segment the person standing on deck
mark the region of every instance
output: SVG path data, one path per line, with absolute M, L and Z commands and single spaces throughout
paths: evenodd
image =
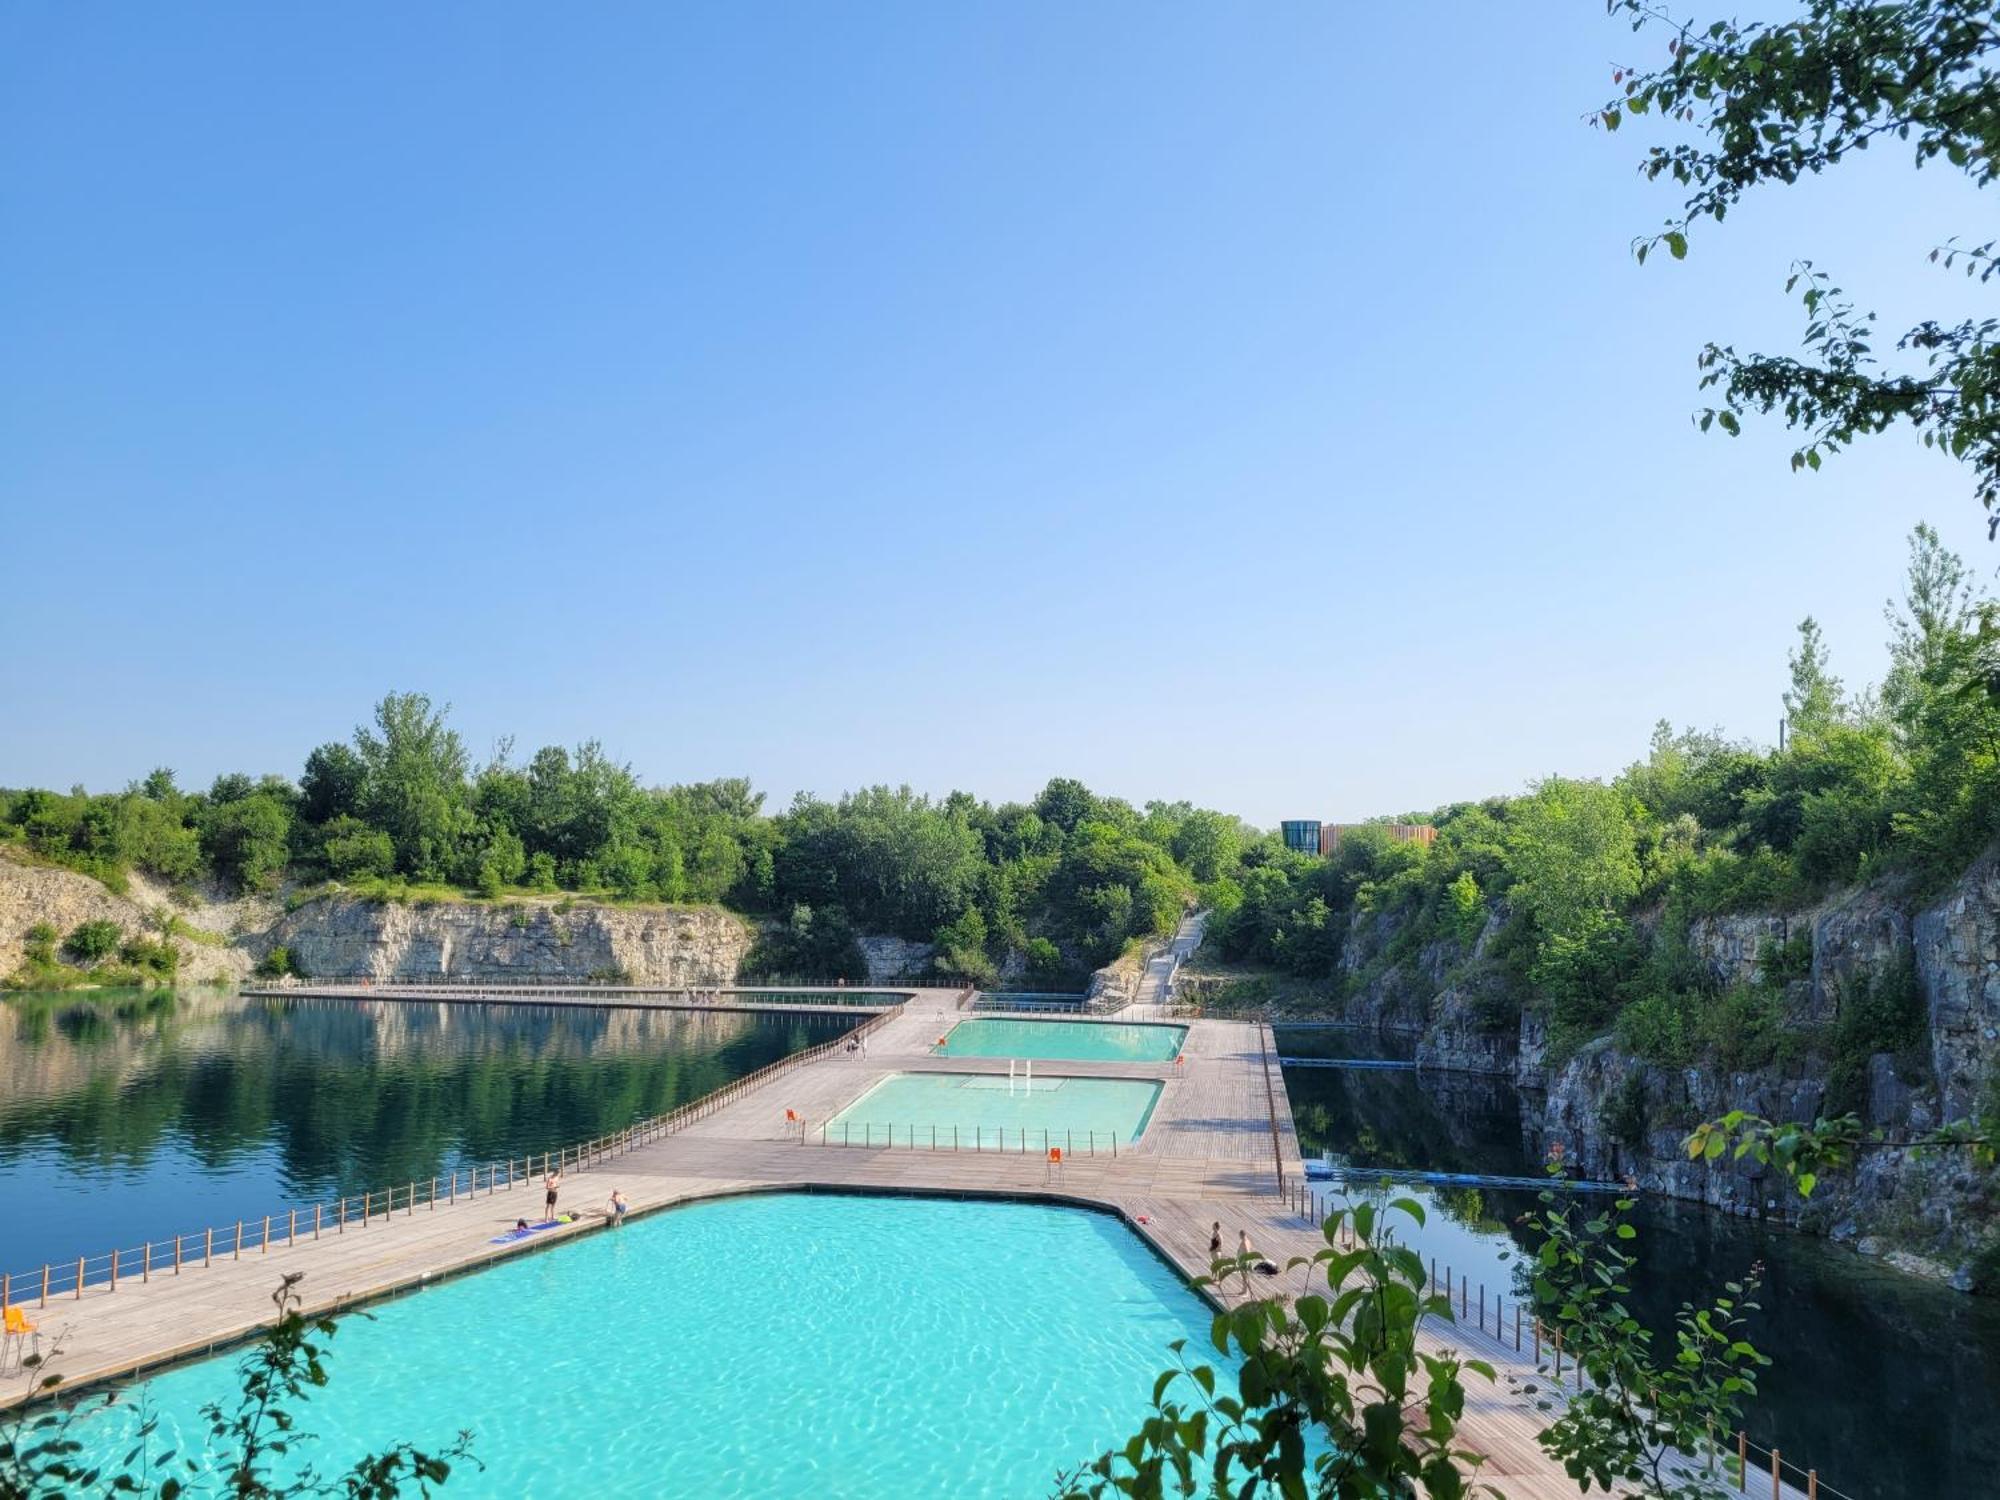
M 545 1190 L 545 1217 L 551 1218 L 555 1216 L 562 1176 L 559 1168 L 546 1173 L 544 1184 Z

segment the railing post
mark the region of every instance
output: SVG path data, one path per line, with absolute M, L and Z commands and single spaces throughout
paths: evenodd
M 297 1208 L 289 1210 L 287 1244 L 289 1249 L 296 1242 L 297 1220 Z
M 322 1216 L 322 1205 L 315 1204 L 313 1212 L 313 1237 L 315 1241 L 319 1240 L 321 1234 Z
M 180 1275 L 182 1264 L 182 1237 L 177 1232 L 174 1242 L 174 1249 L 173 1268 L 175 1276 Z
M 80 1300 L 82 1293 L 86 1264 L 84 1257 L 79 1257 L 77 1266 L 76 1281 L 74 1292 L 74 1300 Z
M 151 1242 L 147 1241 L 144 1246 L 142 1264 L 142 1285 L 150 1283 Z M 0 1306 L 6 1301 L 4 1291 L 0 1291 Z
M 243 1222 L 240 1218 L 236 1223 L 234 1250 L 233 1258 L 240 1261 L 240 1257 L 243 1240 Z
M 40 1297 L 40 1305 L 45 1308 L 48 1301 L 50 1286 L 50 1266 L 45 1262 L 42 1273 Z
M 212 1267 L 213 1241 L 213 1227 L 204 1230 L 204 1269 Z
M 120 1252 L 115 1247 L 111 1255 L 111 1265 L 109 1283 L 109 1288 L 112 1292 L 116 1292 Z
M 1779 1449 L 1774 1447 L 1771 1451 L 1772 1500 L 1782 1500 L 1781 1462 Z
M 260 1254 L 267 1254 L 270 1235 L 270 1215 L 266 1214 L 263 1219 L 263 1228 L 260 1243 Z

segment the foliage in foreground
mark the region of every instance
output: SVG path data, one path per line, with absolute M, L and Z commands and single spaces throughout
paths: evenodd
M 1306 1288 L 1289 1308 L 1280 1297 L 1250 1300 L 1216 1316 L 1211 1337 L 1217 1353 L 1242 1360 L 1232 1393 L 1212 1365 L 1192 1361 L 1182 1340 L 1171 1345 L 1177 1363 L 1154 1382 L 1153 1413 L 1126 1444 L 1057 1479 L 1061 1500 L 1203 1494 L 1359 1497 L 1426 1495 L 1438 1500 L 1465 1495 L 1481 1457 L 1457 1442 L 1468 1372 L 1493 1380 L 1491 1365 L 1418 1348 L 1418 1332 L 1428 1319 L 1451 1321 L 1449 1298 L 1429 1292 L 1421 1257 L 1383 1232 L 1373 1205 L 1346 1207 L 1323 1224 L 1326 1248 L 1289 1262 L 1286 1271 L 1306 1268 Z M 1197 1285 L 1211 1285 L 1252 1268 L 1230 1260 Z M 1407 1198 L 1387 1207 L 1422 1225 L 1423 1208 Z M 1352 1249 L 1340 1246 L 1344 1228 L 1352 1229 Z M 1325 1290 L 1310 1290 L 1317 1272 Z
M 332 1320 L 302 1315 L 296 1273 L 285 1276 L 273 1297 L 278 1319 L 239 1366 L 239 1391 L 233 1404 L 211 1403 L 200 1412 L 208 1444 L 204 1454 L 181 1454 L 162 1438 L 157 1415 L 144 1412 L 124 1451 L 116 1456 L 94 1451 L 86 1440 L 94 1418 L 115 1404 L 112 1394 L 64 1398 L 59 1375 L 47 1372 L 54 1355 L 28 1357 L 39 1401 L 0 1415 L 0 1500 L 52 1500 L 59 1496 L 90 1494 L 150 1496 L 165 1500 L 211 1495 L 243 1500 L 300 1500 L 333 1495 L 350 1500 L 386 1500 L 406 1494 L 429 1495 L 447 1482 L 456 1463 L 470 1459 L 470 1434 L 462 1431 L 449 1446 L 434 1452 L 403 1442 L 364 1457 L 338 1474 L 321 1474 L 310 1461 L 311 1434 L 299 1428 L 299 1406 L 329 1381 L 326 1344 L 337 1330 Z
M 1642 1326 L 1627 1305 L 1637 1256 L 1625 1247 L 1637 1237 L 1626 1217 L 1636 1200 L 1620 1197 L 1606 1210 L 1591 1212 L 1571 1194 L 1545 1190 L 1532 1226 L 1543 1238 L 1531 1266 L 1536 1298 L 1582 1376 L 1539 1443 L 1586 1492 L 1592 1487 L 1661 1500 L 1715 1500 L 1738 1491 L 1726 1482 L 1727 1461 L 1717 1444 L 1739 1425 L 1743 1402 L 1756 1392 L 1756 1371 L 1771 1361 L 1742 1336 L 1761 1278 L 1757 1267 L 1704 1308 L 1684 1301 L 1674 1323 L 1671 1357 L 1653 1357 L 1653 1331 Z
M 1321 1225 L 1327 1248 L 1289 1262 L 1288 1271 L 1306 1268 L 1305 1288 L 1289 1308 L 1282 1297 L 1251 1300 L 1216 1316 L 1211 1336 L 1217 1354 L 1242 1360 L 1233 1391 L 1213 1365 L 1197 1362 L 1177 1340 L 1173 1364 L 1155 1380 L 1152 1413 L 1126 1443 L 1057 1478 L 1057 1500 L 1183 1496 L 1398 1500 L 1502 1493 L 1477 1477 L 1482 1457 L 1460 1441 L 1468 1372 L 1493 1381 L 1494 1367 L 1443 1347 L 1434 1355 L 1418 1347 L 1426 1324 L 1454 1322 L 1450 1297 L 1429 1291 L 1425 1263 L 1386 1226 L 1389 1213 L 1424 1224 L 1422 1206 L 1403 1198 L 1379 1210 L 1365 1202 L 1341 1208 Z M 1586 1493 L 1594 1487 L 1648 1500 L 1718 1500 L 1728 1492 L 1711 1466 L 1718 1436 L 1734 1431 L 1766 1359 L 1742 1335 L 1759 1281 L 1755 1272 L 1706 1307 L 1682 1304 L 1668 1357 L 1655 1357 L 1653 1335 L 1626 1306 L 1635 1265 L 1629 1198 L 1591 1210 L 1557 1182 L 1528 1226 L 1541 1242 L 1530 1268 L 1537 1306 L 1585 1380 L 1567 1375 L 1565 1398 L 1537 1402 L 1551 1417 L 1538 1441 Z M 1250 1268 L 1226 1258 L 1199 1285 L 1219 1285 Z
M 1635 32 L 1666 36 L 1668 62 L 1659 68 L 1619 68 L 1612 79 L 1621 92 L 1593 116 L 1608 131 L 1644 117 L 1659 121 L 1667 141 L 1649 147 L 1641 174 L 1674 182 L 1688 194 L 1678 216 L 1634 246 L 1639 259 L 1662 247 L 1676 260 L 1688 254 L 1690 228 L 1702 219 L 1718 224 L 1752 189 L 1822 174 L 1875 142 L 1900 146 L 1918 167 L 1942 161 L 1985 189 L 2000 169 L 2000 26 L 1992 0 L 1811 0 L 1791 17 L 1699 24 L 1674 18 L 1655 0 L 1606 0 L 1609 12 L 1630 17 Z M 1856 439 L 1908 421 L 1924 440 L 1972 466 L 1991 530 L 2000 530 L 2000 321 L 1946 316 L 1921 321 L 1895 341 L 1905 365 L 1892 369 L 1877 355 L 1874 314 L 1861 314 L 1818 266 L 1802 260 L 1786 286 L 1801 297 L 1806 324 L 1800 356 L 1748 354 L 1711 342 L 1701 355 L 1702 388 L 1718 391 L 1722 404 L 1700 414 L 1700 425 L 1736 434 L 1744 414 L 1777 412 L 1803 437 L 1791 466 L 1812 469 Z M 1929 258 L 1986 286 L 2000 265 L 1992 242 L 1934 246 Z

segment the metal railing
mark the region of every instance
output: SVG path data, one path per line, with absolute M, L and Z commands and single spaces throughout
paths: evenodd
M 1032 1013 L 1092 1013 L 1092 1002 L 1085 994 L 1058 992 L 981 991 L 973 998 L 968 1008 L 973 1011 L 1010 1011 Z
M 840 1132 L 833 1132 L 831 1121 L 819 1126 L 819 1145 L 824 1146 L 943 1152 L 972 1152 L 1046 1156 L 1059 1149 L 1066 1159 L 1079 1153 L 1073 1130 L 1058 1132 L 1017 1127 L 1011 1133 L 1003 1127 L 987 1128 L 975 1125 L 969 1135 L 956 1125 L 950 1127 L 909 1125 L 885 1123 L 883 1141 L 873 1140 L 873 1122 L 864 1122 L 864 1139 L 858 1142 L 851 1139 L 852 1122 L 841 1122 Z M 1087 1156 L 1106 1154 L 1114 1158 L 1118 1155 L 1118 1133 L 1087 1131 L 1080 1153 Z M 809 1138 L 810 1127 L 801 1123 L 802 1140 Z
M 385 1001 L 436 1000 L 475 1002 L 489 997 L 510 1003 L 542 997 L 562 1002 L 588 998 L 590 1002 L 611 1005 L 622 999 L 636 1000 L 669 998 L 690 1009 L 743 1010 L 762 1008 L 839 1011 L 873 1009 L 905 1004 L 915 993 L 907 989 L 854 987 L 700 986 L 640 985 L 608 982 L 538 981 L 513 978 L 500 982 L 473 980 L 293 980 L 244 986 L 240 993 L 249 998 L 292 999 L 317 998 L 378 998 Z
M 60 1262 L 49 1262 L 26 1274 L 0 1273 L 0 1305 L 48 1305 L 52 1299 L 81 1300 L 84 1295 L 115 1292 L 119 1286 L 212 1266 L 217 1259 L 235 1260 L 308 1241 L 362 1231 L 417 1212 L 538 1182 L 549 1171 L 584 1172 L 703 1120 L 770 1080 L 834 1054 L 901 1013 L 900 1003 L 829 1040 L 773 1062 L 673 1110 L 586 1142 L 453 1172 L 449 1175 L 304 1205 L 285 1205 L 272 1213 Z
M 1506 1295 L 1490 1294 L 1484 1283 L 1475 1284 L 1448 1264 L 1441 1271 L 1435 1256 L 1428 1258 L 1428 1293 L 1443 1296 L 1449 1308 L 1455 1301 L 1454 1327 L 1469 1327 L 1494 1340 L 1500 1351 L 1526 1355 L 1558 1391 L 1583 1390 L 1587 1375 L 1564 1345 L 1561 1327 L 1545 1323 L 1530 1303 L 1515 1292 L 1510 1323 Z M 1779 1449 L 1759 1447 L 1738 1431 L 1732 1447 L 1712 1437 L 1701 1454 L 1679 1456 L 1684 1465 L 1713 1473 L 1720 1469 L 1742 1495 L 1786 1500 L 1787 1489 L 1810 1500 L 1854 1500 L 1821 1479 L 1816 1471 L 1782 1458 Z M 1309 1184 L 1298 1183 L 1285 1195 L 1290 1208 L 1309 1223 L 1323 1226 L 1336 1207 Z M 1339 1232 L 1343 1248 L 1354 1248 L 1351 1225 L 1343 1224 Z

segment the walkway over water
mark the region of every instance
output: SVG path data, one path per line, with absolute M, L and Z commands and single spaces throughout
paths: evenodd
M 765 986 L 690 987 L 569 983 L 516 983 L 470 980 L 424 981 L 317 980 L 244 986 L 240 993 L 250 998 L 315 998 L 359 1001 L 609 1007 L 786 1014 L 839 1012 L 865 1016 L 887 1013 L 915 997 L 919 991 L 897 987 Z
M 853 1033 L 733 1083 L 705 1101 L 562 1156 L 564 1205 L 580 1210 L 579 1222 L 507 1245 L 492 1242 L 538 1209 L 542 1158 L 493 1165 L 464 1180 L 393 1189 L 389 1210 L 268 1223 L 253 1244 L 236 1240 L 172 1264 L 127 1249 L 115 1283 L 94 1270 L 78 1289 L 42 1299 L 16 1281 L 13 1297 L 63 1351 L 58 1367 L 71 1388 L 221 1349 L 257 1332 L 280 1274 L 300 1271 L 307 1313 L 335 1312 L 583 1234 L 607 1232 L 602 1207 L 615 1187 L 638 1214 L 723 1195 L 808 1188 L 1036 1197 L 1111 1211 L 1189 1277 L 1207 1274 L 1210 1225 L 1219 1222 L 1229 1245 L 1241 1229 L 1276 1263 L 1324 1248 L 1269 1027 L 1244 1021 L 1193 1019 L 1177 1061 L 1043 1062 L 1035 1076 L 1148 1080 L 1161 1090 L 1140 1140 L 1052 1163 L 1031 1136 L 1028 1152 L 874 1145 L 823 1144 L 822 1126 L 893 1073 L 975 1073 L 1006 1080 L 1009 1059 L 934 1056 L 935 1040 L 961 1018 L 962 991 L 918 990 L 901 1007 L 864 1018 Z M 1487 1327 L 1483 1300 L 1477 1318 L 1430 1326 L 1419 1341 L 1427 1353 L 1449 1348 L 1494 1364 L 1500 1380 L 1469 1380 L 1460 1443 L 1488 1456 L 1477 1476 L 1515 1500 L 1571 1500 L 1578 1490 L 1535 1442 L 1548 1417 L 1541 1404 L 1563 1396 L 1497 1319 Z M 1252 1281 L 1254 1295 L 1291 1295 L 1304 1289 L 1304 1272 L 1292 1271 Z M 1233 1285 L 1214 1290 L 1212 1299 L 1231 1306 L 1246 1294 Z M 629 1004 L 603 994 L 566 1003 Z M 1157 1008 L 1164 975 L 1141 998 Z M 1050 1465 L 1090 1458 L 1089 1454 L 1050 1454 Z M 20 1400 L 19 1385 L 7 1386 L 0 1400 Z
M 1329 1068 L 1371 1070 L 1416 1071 L 1419 1066 L 1415 1060 L 1347 1058 L 1326 1058 L 1283 1056 L 1277 1060 L 1284 1067 Z

